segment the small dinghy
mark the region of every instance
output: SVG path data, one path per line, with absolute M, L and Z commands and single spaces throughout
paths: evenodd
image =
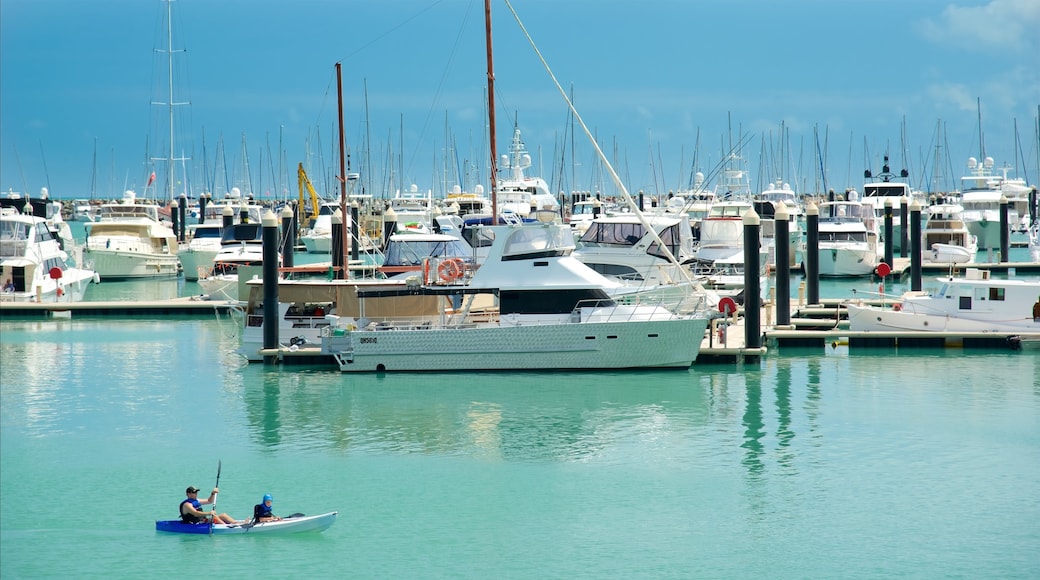
M 276 521 L 240 524 L 219 524 L 211 525 L 207 523 L 190 524 L 177 520 L 166 520 L 156 521 L 156 531 L 176 533 L 225 535 L 232 534 L 275 534 L 309 532 L 322 532 L 334 523 L 338 512 L 331 512 L 308 517 L 302 514 L 295 514 Z

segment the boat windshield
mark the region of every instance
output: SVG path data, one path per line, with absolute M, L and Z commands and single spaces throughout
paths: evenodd
M 383 266 L 417 266 L 422 264 L 424 258 L 431 257 L 456 257 L 464 259 L 472 258 L 472 249 L 463 240 L 447 236 L 443 239 L 432 240 L 414 236 L 419 239 L 391 239 L 385 253 Z M 400 238 L 411 238 L 411 235 L 404 235 Z
M 575 248 L 574 236 L 569 227 L 521 226 L 512 231 L 505 243 L 503 250 L 503 256 L 519 256 L 531 254 L 548 255 L 559 255 L 568 253 Z
M 262 241 L 262 228 L 261 224 L 237 224 L 232 227 L 222 229 L 221 243 L 231 243 L 245 241 Z

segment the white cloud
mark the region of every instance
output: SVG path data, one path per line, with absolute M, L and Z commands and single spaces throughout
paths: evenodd
M 1036 0 L 993 0 L 986 4 L 975 6 L 964 6 L 948 5 L 937 19 L 923 21 L 923 30 L 926 37 L 934 42 L 945 44 L 955 44 L 970 52 L 978 48 L 1032 52 L 1037 50 L 1035 35 L 1040 26 L 1040 3 Z

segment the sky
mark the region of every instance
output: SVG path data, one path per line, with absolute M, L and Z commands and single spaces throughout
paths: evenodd
M 740 153 L 755 191 L 780 178 L 802 193 L 862 187 L 865 168 L 879 173 L 886 152 L 893 171 L 908 169 L 912 186 L 928 191 L 954 189 L 968 158 L 982 153 L 1034 184 L 1039 180 L 1037 121 L 1040 98 L 1040 0 L 1027 0 L 510 0 L 519 22 L 505 0 L 491 0 L 497 151 L 507 153 L 515 124 L 534 162 L 528 173 L 542 175 L 556 192 L 599 191 L 612 195 L 617 189 L 523 31 L 527 32 L 629 192 L 663 193 L 688 187 L 695 170 L 713 179 L 727 151 Z M 37 194 L 43 186 L 59 198 L 118 198 L 126 188 L 167 198 L 166 163 L 172 130 L 175 155 L 175 190 L 220 192 L 236 186 L 262 198 L 297 196 L 296 164 L 303 163 L 320 194 L 335 197 L 339 162 L 336 62 L 341 63 L 345 149 L 366 193 L 385 198 L 403 185 L 440 194 L 454 186 L 488 185 L 487 57 L 483 0 L 177 0 L 172 3 L 173 54 L 154 50 L 166 46 L 166 2 L 156 0 L 3 0 L 0 4 L 0 190 Z M 173 60 L 174 89 L 171 108 L 168 65 Z M 158 181 L 146 190 L 153 169 Z

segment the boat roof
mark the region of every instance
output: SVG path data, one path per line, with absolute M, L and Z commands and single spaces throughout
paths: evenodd
M 469 286 L 476 289 L 498 288 L 504 290 L 556 290 L 560 289 L 617 288 L 620 284 L 605 277 L 572 256 L 575 246 L 574 234 L 568 225 L 555 223 L 544 224 L 535 223 L 531 224 L 485 227 L 493 234 L 494 240 L 486 260 L 475 273 Z

